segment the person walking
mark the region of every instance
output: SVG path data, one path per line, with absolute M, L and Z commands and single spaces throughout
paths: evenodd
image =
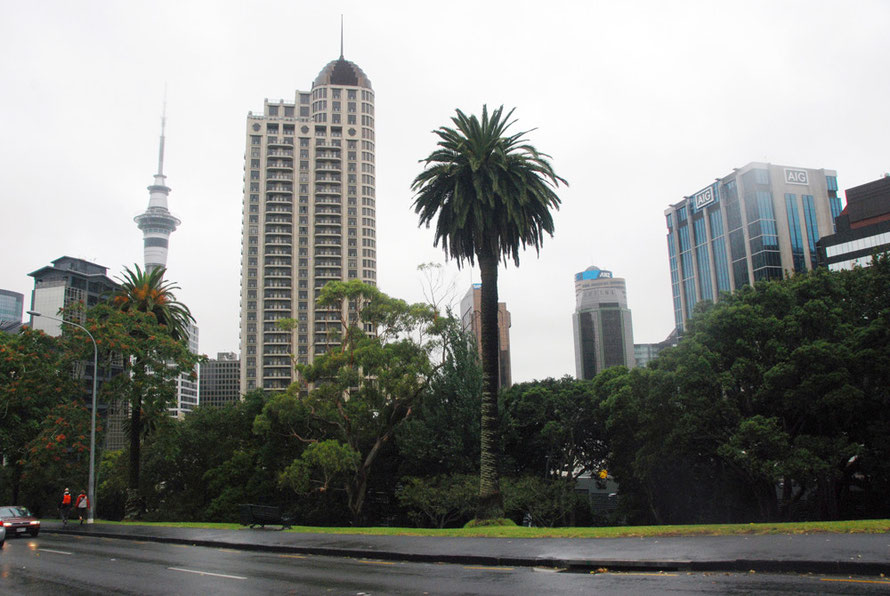
M 72 498 L 68 488 L 65 488 L 61 500 L 59 508 L 60 513 L 62 520 L 63 526 L 67 525 L 69 513 L 72 506 Z
M 87 516 L 87 511 L 89 507 L 89 500 L 85 490 L 82 490 L 75 500 L 75 504 L 74 506 L 77 511 L 81 526 L 83 524 L 84 520 Z

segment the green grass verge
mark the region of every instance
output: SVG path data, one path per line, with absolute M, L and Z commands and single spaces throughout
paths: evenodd
M 712 524 L 690 525 L 546 528 L 535 528 L 500 526 L 448 529 L 397 528 L 381 527 L 322 527 L 296 526 L 287 531 L 326 534 L 456 537 L 541 538 L 607 538 L 630 537 L 751 535 L 829 533 L 890 533 L 890 519 L 849 521 L 740 524 Z M 238 524 L 222 523 L 172 522 L 109 522 L 97 520 L 101 524 L 135 525 L 213 529 L 248 529 Z

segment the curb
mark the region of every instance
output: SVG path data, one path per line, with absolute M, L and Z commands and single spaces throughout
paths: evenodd
M 42 528 L 41 533 L 86 536 L 113 539 L 232 549 L 247 551 L 380 560 L 398 562 L 431 563 L 490 566 L 533 567 L 546 567 L 577 573 L 588 573 L 600 570 L 638 572 L 737 572 L 863 575 L 890 574 L 890 563 L 867 561 L 747 559 L 708 560 L 608 559 L 566 559 L 547 557 L 524 557 L 489 555 L 458 555 L 415 553 L 396 551 L 380 551 L 356 548 L 324 547 L 264 544 L 145 535 L 139 535 L 54 528 Z

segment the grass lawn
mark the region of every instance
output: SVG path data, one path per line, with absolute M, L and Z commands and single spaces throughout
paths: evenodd
M 674 536 L 700 536 L 782 534 L 831 533 L 890 533 L 890 519 L 848 521 L 820 522 L 679 525 L 665 526 L 576 527 L 572 528 L 534 528 L 501 526 L 439 530 L 435 529 L 377 527 L 320 527 L 296 526 L 286 531 L 297 532 L 334 534 L 389 535 L 444 537 L 552 538 L 596 538 Z M 98 524 L 122 524 L 213 529 L 248 529 L 238 524 L 226 523 L 168 522 L 109 522 L 96 520 Z

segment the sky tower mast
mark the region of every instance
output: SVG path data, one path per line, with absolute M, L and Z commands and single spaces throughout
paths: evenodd
M 161 121 L 161 131 L 159 149 L 158 170 L 154 177 L 154 183 L 148 187 L 150 194 L 149 205 L 145 212 L 135 217 L 134 220 L 144 236 L 144 266 L 146 271 L 160 267 L 165 269 L 166 265 L 170 233 L 174 232 L 181 221 L 168 211 L 168 196 L 171 190 L 165 183 L 166 177 L 163 173 L 163 167 L 165 136 L 166 106 L 165 100 Z

